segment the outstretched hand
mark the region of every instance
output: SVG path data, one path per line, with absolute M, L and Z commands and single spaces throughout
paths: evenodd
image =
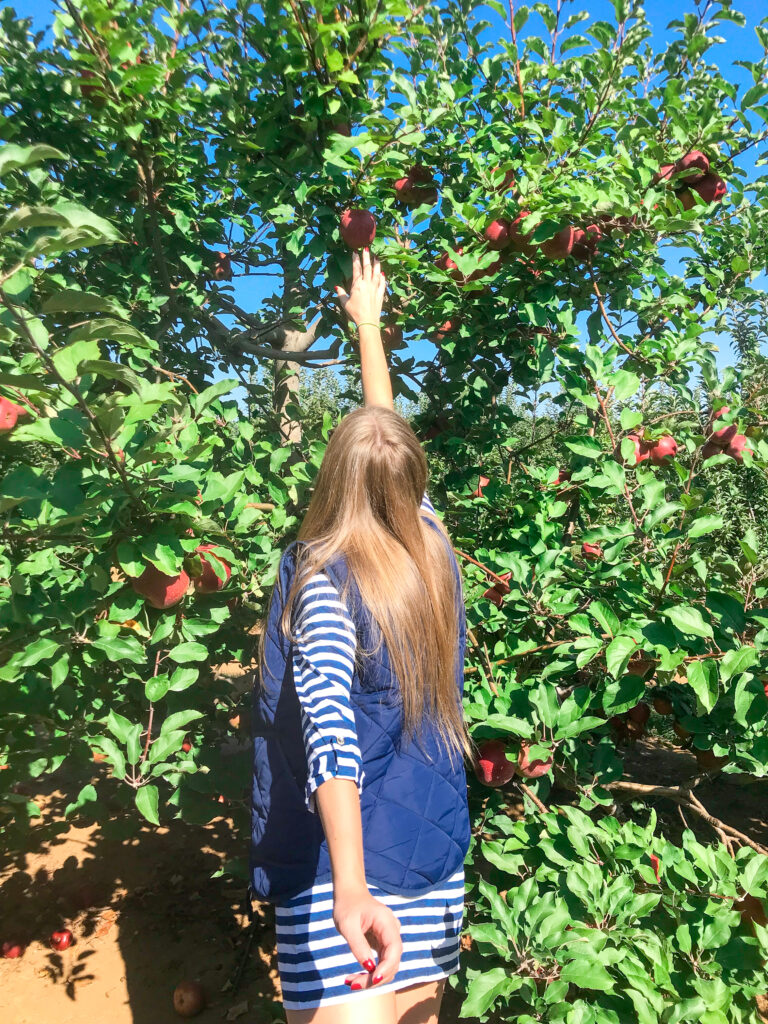
M 366 247 L 363 251 L 362 263 L 357 251 L 353 253 L 353 270 L 352 283 L 349 294 L 339 286 L 335 287 L 336 297 L 343 310 L 354 323 L 379 323 L 386 286 L 386 280 L 377 257 L 371 260 L 370 250 Z

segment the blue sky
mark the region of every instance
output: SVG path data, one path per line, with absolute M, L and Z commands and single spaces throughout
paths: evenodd
M 726 41 L 709 51 L 708 59 L 715 62 L 723 71 L 725 77 L 745 87 L 753 83 L 748 72 L 733 63 L 738 60 L 759 60 L 762 52 L 753 27 L 768 14 L 768 4 L 763 0 L 737 0 L 734 6 L 747 17 L 748 27 L 743 29 L 729 22 L 722 22 L 720 33 Z M 695 10 L 694 0 L 647 0 L 644 6 L 654 31 L 654 43 L 659 46 L 674 34 L 667 27 L 671 19 Z M 272 291 L 272 282 L 266 278 L 251 277 L 245 280 L 235 281 L 235 298 L 246 309 L 258 310 L 263 296 Z M 0 0 L 0 7 L 14 7 L 17 13 L 33 17 L 36 27 L 46 28 L 53 21 L 54 0 L 20 0 L 16 3 Z M 604 19 L 614 23 L 615 17 L 613 0 L 581 0 L 573 4 L 567 4 L 564 12 L 565 16 L 588 8 L 591 20 Z M 507 24 L 488 8 L 477 5 L 478 14 L 492 23 L 491 33 L 507 36 L 509 31 Z M 433 346 L 426 340 L 414 337 L 404 355 L 412 354 L 421 359 L 430 358 L 434 352 Z M 527 29 L 537 33 L 542 27 L 538 15 L 532 14 Z M 754 173 L 754 150 L 742 164 L 751 178 Z M 732 361 L 732 353 L 726 349 L 720 353 L 719 364 L 724 365 Z

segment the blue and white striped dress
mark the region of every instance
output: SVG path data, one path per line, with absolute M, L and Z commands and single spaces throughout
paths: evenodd
M 390 894 L 369 883 L 369 892 L 392 910 L 400 922 L 403 951 L 398 972 L 392 982 L 352 992 L 343 979 L 362 969 L 333 923 L 333 883 L 320 883 L 281 903 L 275 909 L 278 966 L 285 1009 L 309 1009 L 440 979 L 458 970 L 464 899 L 464 867 L 431 891 L 414 898 Z M 315 791 L 327 778 L 348 777 L 362 790 L 365 780 L 350 699 L 356 639 L 354 623 L 333 582 L 323 573 L 316 573 L 304 586 L 296 601 L 294 625 L 299 640 L 292 649 L 294 679 L 302 710 L 302 725 L 309 770 L 305 796 L 308 807 L 314 811 Z M 421 509 L 435 514 L 426 494 Z

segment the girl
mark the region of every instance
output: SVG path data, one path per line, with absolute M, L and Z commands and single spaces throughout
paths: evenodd
M 253 691 L 253 768 L 251 893 L 275 904 L 279 974 L 288 1024 L 436 1024 L 446 976 L 457 971 L 464 890 L 463 864 L 470 838 L 463 755 L 471 752 L 461 706 L 466 628 L 460 576 L 448 537 L 426 495 L 427 465 L 423 451 L 408 423 L 396 414 L 379 325 L 386 280 L 366 248 L 362 260 L 354 253 L 351 294 L 337 288 L 338 301 L 358 328 L 364 407 L 348 414 L 332 432 L 299 536 L 283 553 L 262 634 L 259 677 Z

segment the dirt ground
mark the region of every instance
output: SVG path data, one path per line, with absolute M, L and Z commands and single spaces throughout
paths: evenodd
M 144 827 L 138 835 L 125 840 L 106 838 L 99 826 L 70 827 L 62 823 L 59 834 L 37 841 L 46 823 L 60 821 L 65 801 L 60 777 L 30 794 L 40 805 L 44 819 L 35 819 L 27 853 L 0 861 L 0 940 L 17 939 L 28 944 L 22 959 L 0 961 L 0 1020 L 5 1024 L 39 1024 L 43 1021 L 76 1024 L 107 1021 L 111 1024 L 177 1024 L 172 1004 L 173 989 L 182 978 L 199 979 L 207 992 L 208 1008 L 195 1019 L 202 1022 L 241 1020 L 244 1024 L 282 1024 L 271 912 L 261 907 L 249 948 L 247 922 L 241 903 L 244 887 L 228 877 L 211 877 L 224 861 L 244 854 L 229 807 L 204 827 L 174 822 L 169 828 Z M 723 775 L 701 787 L 699 795 L 707 810 L 768 845 L 765 784 L 746 785 Z M 675 783 L 696 771 L 693 757 L 658 740 L 639 743 L 627 760 L 628 774 L 644 782 Z M 53 952 L 46 942 L 51 931 L 68 926 L 74 934 L 74 944 L 64 952 Z M 680 816 L 671 804 L 657 803 L 664 827 L 671 833 L 683 828 Z M 459 995 L 447 990 L 440 1024 L 458 1021 Z

